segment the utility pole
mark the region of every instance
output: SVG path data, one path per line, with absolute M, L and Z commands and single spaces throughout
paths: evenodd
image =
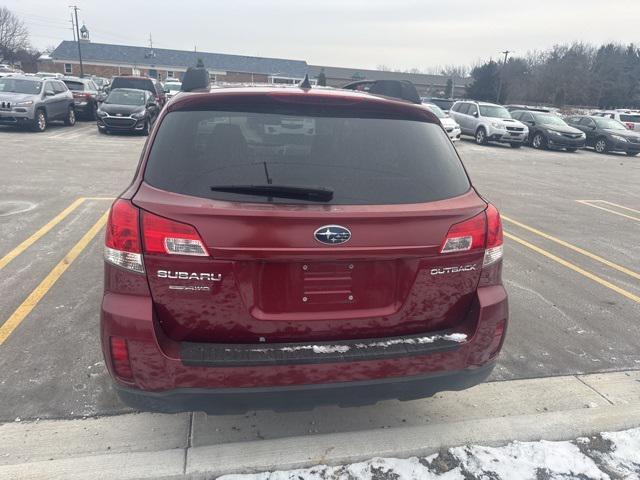
M 75 18 L 76 37 L 79 57 L 80 73 L 80 78 L 84 77 L 84 76 L 81 47 L 80 36 L 78 25 L 78 20 L 77 11 L 80 9 L 76 6 L 74 5 L 69 7 L 74 10 Z
M 73 13 L 70 13 L 71 16 L 70 21 L 71 25 L 71 29 L 73 36 L 73 41 L 76 42 L 76 37 L 75 24 L 73 18 Z
M 504 62 L 501 70 L 500 70 L 498 90 L 496 100 L 497 103 L 500 103 L 500 97 L 502 88 L 503 80 L 504 70 L 506 66 L 508 55 L 513 52 L 512 51 L 506 50 L 500 53 L 504 54 Z

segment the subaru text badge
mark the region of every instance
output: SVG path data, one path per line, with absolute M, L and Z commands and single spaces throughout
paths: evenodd
M 313 233 L 316 240 L 324 244 L 333 245 L 343 244 L 350 240 L 351 236 L 350 230 L 345 227 L 337 225 L 326 225 L 319 228 Z

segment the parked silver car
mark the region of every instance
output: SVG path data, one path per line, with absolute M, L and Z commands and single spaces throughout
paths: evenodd
M 59 120 L 70 126 L 74 125 L 76 121 L 74 106 L 74 98 L 71 92 L 62 81 L 52 78 L 43 79 L 36 77 L 22 76 L 0 77 L 0 125 L 8 125 L 28 127 L 39 132 L 46 130 L 48 123 L 52 121 Z
M 513 148 L 520 148 L 528 138 L 528 127 L 522 123 L 512 118 L 508 110 L 502 106 L 490 103 L 464 100 L 456 102 L 452 107 L 449 113 L 454 120 L 459 124 L 463 135 L 473 136 L 478 144 L 485 144 L 490 141 L 510 144 Z
M 425 106 L 437 116 L 450 139 L 454 142 L 460 140 L 461 130 L 459 124 L 454 120 L 439 107 L 437 105 L 430 103 L 423 103 L 424 107 Z

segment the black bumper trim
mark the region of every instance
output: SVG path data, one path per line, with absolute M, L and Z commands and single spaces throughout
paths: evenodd
M 486 381 L 496 364 L 492 362 L 480 367 L 411 377 L 395 377 L 371 380 L 325 384 L 313 384 L 273 387 L 231 388 L 208 389 L 196 388 L 177 389 L 163 392 L 152 392 L 115 385 L 116 391 L 123 402 L 137 410 L 167 413 L 175 413 L 189 411 L 203 411 L 209 414 L 242 414 L 252 410 L 296 411 L 312 409 L 320 405 L 336 405 L 344 407 L 371 405 L 380 401 L 394 399 L 405 401 L 429 397 L 439 392 L 463 390 Z
M 182 363 L 188 366 L 223 367 L 237 367 L 312 364 L 377 360 L 429 354 L 454 350 L 460 348 L 463 343 L 447 339 L 447 335 L 453 332 L 444 332 L 397 337 L 378 338 L 311 343 L 241 344 L 225 344 L 182 342 L 180 348 L 180 355 Z

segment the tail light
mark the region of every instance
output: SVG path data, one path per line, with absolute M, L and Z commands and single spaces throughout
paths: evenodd
M 501 280 L 501 260 L 503 256 L 503 232 L 499 211 L 490 203 L 485 211 L 467 220 L 453 225 L 449 230 L 440 250 L 442 254 L 480 250 L 484 252 L 482 271 L 480 282 L 481 286 L 500 284 Z
M 127 200 L 118 199 L 112 206 L 106 228 L 105 247 L 104 257 L 107 262 L 131 271 L 139 273 L 144 273 L 144 268 L 140 241 L 139 226 L 139 210 Z
M 481 249 L 485 248 L 485 238 L 486 222 L 484 212 L 462 222 L 455 224 L 450 228 L 441 248 L 441 253 L 450 253 L 467 251 Z
M 483 262 L 483 267 L 489 266 L 499 260 L 503 257 L 503 231 L 500 216 L 498 210 L 491 204 L 489 204 L 487 210 L 485 211 L 487 219 L 487 242 Z
M 76 98 L 86 99 L 90 98 L 91 95 L 87 93 L 75 92 L 73 92 L 73 97 Z
M 203 241 L 197 231 L 193 226 L 161 217 L 147 212 L 143 212 L 142 217 L 142 227 L 145 253 L 198 256 L 209 256 Z
M 110 350 L 112 363 L 115 375 L 124 380 L 133 380 L 133 374 L 130 361 L 127 342 L 124 338 L 116 337 L 110 337 Z
M 634 130 L 635 126 L 635 124 L 630 122 L 625 122 L 626 127 L 631 130 Z

